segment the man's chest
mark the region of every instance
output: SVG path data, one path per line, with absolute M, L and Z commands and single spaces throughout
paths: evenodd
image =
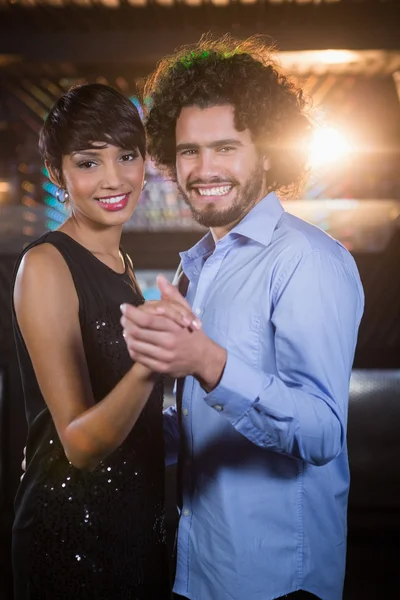
M 201 319 L 204 331 L 211 339 L 225 348 L 246 357 L 246 361 L 255 366 L 260 364 L 260 360 L 266 352 L 273 352 L 273 342 L 274 332 L 271 320 L 272 305 L 271 294 L 272 268 L 265 259 L 261 264 L 253 261 L 243 265 L 231 264 L 227 261 L 214 274 L 211 267 L 204 266 L 198 277 L 193 279 L 188 286 L 186 297 L 196 315 Z

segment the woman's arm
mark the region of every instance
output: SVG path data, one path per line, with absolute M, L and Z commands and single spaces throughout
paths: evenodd
M 83 346 L 78 313 L 78 299 L 71 275 L 65 262 L 57 250 L 49 244 L 43 244 L 28 251 L 22 261 L 17 275 L 14 293 L 14 305 L 19 326 L 30 356 L 39 386 L 50 411 L 68 460 L 78 469 L 93 469 L 108 455 L 120 446 L 135 424 L 153 388 L 155 376 L 151 371 L 139 364 L 135 364 L 108 395 L 96 404 L 94 400 Z

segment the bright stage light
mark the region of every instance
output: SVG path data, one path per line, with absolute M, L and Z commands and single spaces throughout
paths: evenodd
M 350 149 L 349 145 L 346 139 L 340 132 L 333 128 L 329 127 L 322 127 L 315 130 L 313 136 L 311 143 L 309 163 L 313 167 L 318 167 L 332 163 L 343 159 L 349 151 Z
M 5 181 L 0 181 L 0 205 L 5 203 L 6 204 L 7 204 L 9 199 L 8 197 L 11 190 L 11 186 L 9 182 Z

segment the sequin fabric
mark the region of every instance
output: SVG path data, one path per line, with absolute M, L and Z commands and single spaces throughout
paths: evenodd
M 18 582 L 16 600 L 155 600 L 169 599 L 169 588 L 164 521 L 164 452 L 162 424 L 163 386 L 161 380 L 155 387 L 140 417 L 124 443 L 92 472 L 79 471 L 67 460 L 49 413 L 45 406 L 31 423 L 27 456 L 33 455 L 18 497 L 13 557 L 16 570 L 28 580 Z M 108 394 L 132 365 L 122 334 L 119 305 L 123 302 L 141 303 L 142 299 L 128 275 L 118 275 L 67 240 L 61 238 L 63 254 L 69 265 L 79 292 L 81 329 L 94 397 L 97 402 Z M 29 569 L 18 569 L 22 560 L 28 561 Z M 40 421 L 41 436 L 35 434 L 35 429 Z M 77 265 L 75 253 L 79 253 L 79 269 Z

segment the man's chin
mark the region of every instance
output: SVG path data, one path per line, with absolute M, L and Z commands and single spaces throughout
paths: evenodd
M 183 198 L 190 209 L 194 220 L 199 224 L 207 228 L 220 227 L 225 227 L 241 219 L 243 209 L 238 203 L 237 197 L 227 199 L 226 202 L 228 206 L 224 206 L 224 199 L 221 198 L 217 203 L 213 200 L 207 202 L 207 200 L 202 201 L 199 206 L 198 197 L 194 198 L 190 195 L 185 193 L 180 189 Z
M 201 225 L 208 228 L 219 227 L 223 227 L 227 226 L 241 218 L 241 210 L 234 210 L 218 211 L 210 207 L 205 210 L 197 210 L 191 207 L 192 215 L 195 221 Z

